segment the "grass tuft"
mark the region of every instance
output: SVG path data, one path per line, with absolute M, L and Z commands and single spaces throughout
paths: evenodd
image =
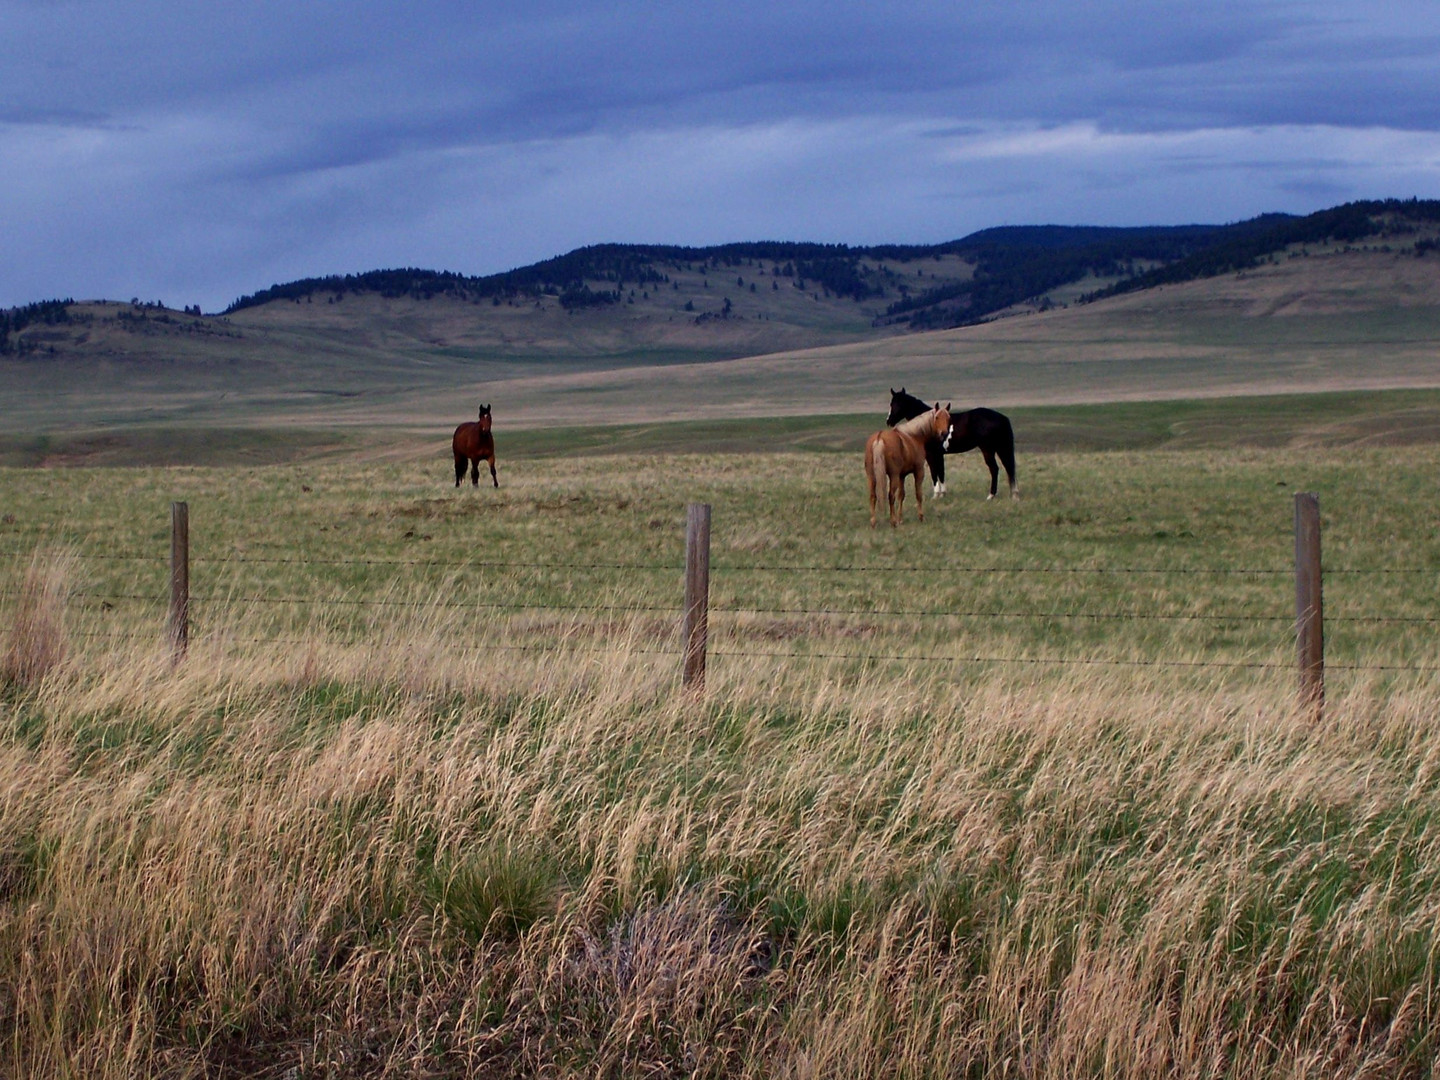
M 37 549 L 23 575 L 11 624 L 6 637 L 3 656 L 0 660 L 0 676 L 7 681 L 26 686 L 35 684 L 61 667 L 68 655 L 70 644 L 66 629 L 66 606 L 78 567 L 78 560 L 70 551 Z
M 427 891 L 437 913 L 470 944 L 477 944 L 488 937 L 507 941 L 519 938 L 546 914 L 553 914 L 563 881 L 551 858 L 536 849 L 490 845 L 452 861 L 441 861 L 431 870 Z

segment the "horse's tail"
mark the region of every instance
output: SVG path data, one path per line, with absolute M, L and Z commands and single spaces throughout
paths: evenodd
M 871 439 L 865 463 L 866 473 L 873 483 L 886 475 L 884 439 L 878 434 Z
M 995 451 L 1006 471 L 1012 497 L 1018 497 L 1018 484 L 1014 453 L 1014 440 L 1013 429 L 1008 417 L 1002 417 L 1003 423 Z

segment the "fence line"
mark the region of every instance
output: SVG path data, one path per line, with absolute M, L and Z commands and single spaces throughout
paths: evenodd
M 417 566 L 452 569 L 482 568 L 505 569 L 563 569 L 588 570 L 608 569 L 684 572 L 684 563 L 557 562 L 527 562 L 503 560 L 462 560 L 294 557 L 288 558 L 236 554 L 221 556 L 192 555 L 192 565 L 238 564 L 348 566 Z M 1244 568 L 1203 567 L 1077 567 L 1055 566 L 946 566 L 942 568 L 945 574 L 1052 574 L 1137 575 L 1292 576 L 1294 567 Z M 711 563 L 712 572 L 766 572 L 795 574 L 892 573 L 935 573 L 937 566 L 879 565 L 735 564 Z M 1325 569 L 1325 575 L 1440 575 L 1440 567 L 1342 567 Z M 79 559 L 155 562 L 167 563 L 168 556 L 135 553 L 71 552 Z M 31 558 L 33 550 L 0 550 L 0 558 Z
M 1056 620 L 1062 619 L 1285 623 L 1293 622 L 1290 616 L 1243 613 L 1191 613 L 1047 611 L 959 610 L 854 608 L 775 608 L 710 604 L 711 614 L 755 614 L 819 616 L 965 618 Z M 680 613 L 680 604 L 543 604 L 504 601 L 434 600 L 397 600 L 381 598 L 270 596 L 218 594 L 198 596 L 191 594 L 191 604 L 263 604 L 343 607 L 356 606 L 497 610 L 522 610 Z M 1326 615 L 1326 623 L 1440 625 L 1440 616 Z M 78 591 L 71 595 L 80 599 L 164 604 L 167 598 L 156 594 L 131 594 Z M 17 597 L 19 590 L 2 589 L 0 598 Z
M 170 564 L 171 590 L 167 633 L 176 663 L 185 655 L 192 606 L 265 604 L 329 608 L 430 608 L 553 612 L 662 613 L 682 617 L 683 684 L 690 690 L 703 691 L 708 615 L 785 615 L 812 619 L 843 617 L 1064 621 L 1069 620 L 1131 620 L 1249 624 L 1289 622 L 1289 616 L 1242 613 L 1166 613 L 1150 611 L 1024 611 L 984 610 L 940 611 L 902 608 L 775 607 L 709 604 L 709 505 L 690 504 L 684 566 L 663 562 L 607 562 L 409 559 L 252 556 L 243 552 L 193 560 L 199 565 L 404 566 L 462 571 L 468 569 L 684 572 L 686 580 L 685 604 L 543 604 L 517 601 L 410 600 L 382 597 L 315 597 L 238 594 L 191 595 L 189 587 L 188 505 L 173 502 Z M 1296 560 L 1294 568 L 992 566 L 938 567 L 740 563 L 712 567 L 721 574 L 770 573 L 805 575 L 943 573 L 947 575 L 1062 574 L 1106 575 L 1275 577 L 1296 575 L 1296 621 L 1302 697 L 1323 708 L 1323 651 L 1318 501 L 1313 494 L 1296 495 Z M 723 649 L 714 650 L 717 657 L 949 664 L 1005 664 L 1277 670 L 1292 667 L 1278 662 L 1077 657 L 992 656 L 944 654 L 766 651 Z M 1331 623 L 1418 625 L 1440 624 L 1440 616 L 1331 616 Z M 1395 575 L 1440 574 L 1440 567 L 1346 567 L 1324 571 L 1329 575 Z M 166 556 L 121 552 L 75 552 L 82 559 L 165 563 Z M 1331 670 L 1425 672 L 1440 671 L 1433 665 L 1333 664 Z M 79 593 L 109 609 L 111 601 L 163 603 L 163 598 L 140 593 Z M 200 637 L 259 644 L 310 644 L 309 639 L 237 637 L 219 630 Z M 514 652 L 542 652 L 575 645 L 575 641 L 532 645 L 484 644 L 484 648 Z M 0 550 L 0 559 L 33 556 L 33 552 Z M 82 632 L 79 637 L 135 637 L 122 633 Z M 631 649 L 644 655 L 674 655 L 670 650 Z
M 1020 664 L 1066 666 L 1103 666 L 1289 670 L 1293 665 L 1275 662 L 1243 661 L 1190 661 L 1128 660 L 1105 658 L 1059 657 L 1003 657 L 971 655 L 815 653 L 791 652 L 787 653 L 717 650 L 714 655 L 728 657 L 811 659 L 838 659 L 935 662 L 944 663 Z

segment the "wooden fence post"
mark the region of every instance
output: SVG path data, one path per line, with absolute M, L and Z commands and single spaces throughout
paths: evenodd
M 172 650 L 172 659 L 177 663 L 184 658 L 188 646 L 189 576 L 188 502 L 171 502 L 172 526 L 170 569 L 170 603 L 167 630 Z
M 703 693 L 707 654 L 709 570 L 711 505 L 692 503 L 687 508 L 685 595 L 683 629 L 684 655 L 682 685 L 685 690 L 698 694 Z
M 1323 713 L 1324 695 L 1324 664 L 1320 513 L 1318 495 L 1314 493 L 1296 493 L 1295 498 L 1295 549 L 1296 627 L 1300 693 L 1303 704 L 1312 708 L 1317 718 Z

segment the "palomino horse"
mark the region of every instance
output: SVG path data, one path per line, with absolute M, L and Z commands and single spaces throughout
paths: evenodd
M 473 486 L 479 486 L 479 461 L 487 459 L 494 486 L 498 489 L 498 479 L 496 475 L 494 443 L 491 432 L 492 418 L 490 405 L 480 405 L 478 421 L 462 423 L 455 430 L 452 440 L 452 447 L 455 464 L 455 486 L 460 487 L 468 465 Z
M 921 415 L 874 434 L 867 440 L 864 463 L 869 487 L 870 523 L 873 528 L 876 524 L 877 486 L 885 480 L 891 527 L 897 527 L 903 515 L 904 483 L 906 475 L 913 475 L 919 521 L 924 522 L 922 485 L 926 461 L 926 444 L 932 440 L 943 440 L 950 427 L 950 412 L 938 404 Z
M 983 407 L 953 414 L 952 429 L 944 440 L 927 444 L 927 454 L 936 497 L 945 494 L 944 455 L 966 452 L 979 447 L 991 476 L 989 499 L 995 497 L 998 481 L 997 457 L 1006 470 L 1011 498 L 1019 498 L 1014 457 L 1014 437 L 1010 420 L 999 412 Z M 907 393 L 903 387 L 898 391 L 891 389 L 892 398 L 887 424 L 891 425 L 919 415 L 931 408 L 923 400 Z

